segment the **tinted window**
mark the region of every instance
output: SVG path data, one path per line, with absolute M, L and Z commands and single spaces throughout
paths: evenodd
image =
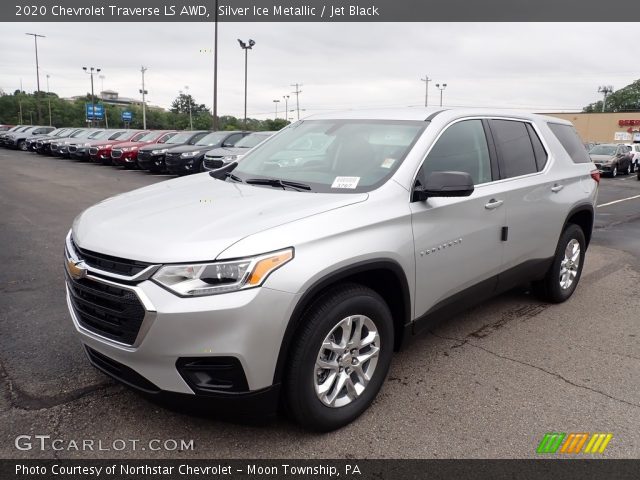
M 568 125 L 549 123 L 548 126 L 572 159 L 574 163 L 589 163 L 591 160 L 576 130 L 572 125 Z
M 543 170 L 546 164 L 548 156 L 537 134 L 531 125 L 527 123 L 527 128 L 533 148 L 535 156 L 538 171 Z
M 517 121 L 505 120 L 490 120 L 491 129 L 501 163 L 501 172 L 503 178 L 510 178 L 533 173 L 537 171 L 537 166 L 532 144 L 525 123 Z
M 466 120 L 454 124 L 445 130 L 431 150 L 421 168 L 420 177 L 424 181 L 434 171 L 460 171 L 469 173 L 475 185 L 492 181 L 489 153 L 486 138 L 481 120 Z

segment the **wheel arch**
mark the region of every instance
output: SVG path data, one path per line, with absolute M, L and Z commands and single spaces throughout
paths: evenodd
M 273 383 L 277 384 L 283 380 L 286 363 L 295 334 L 303 324 L 304 315 L 315 299 L 330 288 L 343 283 L 351 282 L 360 284 L 370 288 L 378 293 L 387 303 L 391 311 L 394 324 L 394 350 L 398 350 L 402 344 L 406 324 L 410 323 L 411 307 L 409 284 L 403 269 L 396 261 L 387 259 L 377 259 L 357 263 L 332 272 L 315 282 L 302 296 L 296 305 L 290 318 L 281 343 L 275 370 Z
M 589 204 L 582 204 L 574 207 L 568 214 L 562 229 L 563 233 L 568 224 L 576 224 L 583 230 L 585 237 L 586 244 L 585 247 L 588 247 L 591 239 L 594 222 L 594 216 L 595 214 L 593 205 Z

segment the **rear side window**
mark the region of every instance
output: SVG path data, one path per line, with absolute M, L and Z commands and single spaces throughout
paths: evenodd
M 546 164 L 548 157 L 547 153 L 544 148 L 541 141 L 536 132 L 530 124 L 527 124 L 527 130 L 529 134 L 534 151 L 537 166 L 537 170 L 539 171 L 543 170 Z
M 575 128 L 571 125 L 549 123 L 548 126 L 572 159 L 574 163 L 589 163 L 591 160 Z
M 524 122 L 509 120 L 490 120 L 489 122 L 500 160 L 500 169 L 503 178 L 511 178 L 538 172 L 538 167 L 531 139 L 527 130 L 527 126 Z

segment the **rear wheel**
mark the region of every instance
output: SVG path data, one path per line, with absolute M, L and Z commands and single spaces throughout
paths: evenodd
M 303 318 L 304 324 L 296 339 L 290 356 L 285 385 L 285 393 L 288 407 L 295 420 L 304 427 L 319 431 L 329 431 L 342 427 L 355 419 L 367 409 L 379 391 L 387 374 L 393 350 L 393 320 L 387 304 L 374 290 L 355 284 L 349 284 L 336 287 L 328 291 L 316 300 Z
M 553 262 L 544 279 L 533 283 L 534 293 L 543 300 L 555 303 L 565 302 L 574 292 L 580 278 L 584 262 L 586 243 L 583 230 L 575 224 L 569 224 L 562 234 L 558 243 Z

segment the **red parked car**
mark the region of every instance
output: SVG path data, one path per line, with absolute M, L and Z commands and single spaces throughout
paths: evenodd
M 93 142 L 89 149 L 90 158 L 92 162 L 101 163 L 104 165 L 111 165 L 111 155 L 112 147 L 127 142 L 135 142 L 150 132 L 147 130 L 142 131 L 140 130 L 127 130 L 115 138 Z
M 118 166 L 122 166 L 126 168 L 131 168 L 135 167 L 139 148 L 145 145 L 152 144 L 162 144 L 177 133 L 177 131 L 171 130 L 164 130 L 160 131 L 152 131 L 147 133 L 136 141 L 131 141 L 118 144 L 113 147 L 111 151 L 111 160 L 114 165 Z

